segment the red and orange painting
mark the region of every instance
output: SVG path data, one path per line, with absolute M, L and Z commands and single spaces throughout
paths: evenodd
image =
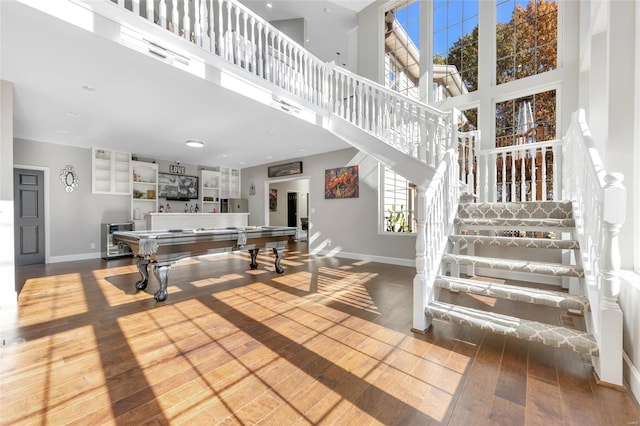
M 359 195 L 359 180 L 358 173 L 359 165 L 324 170 L 325 172 L 325 199 L 348 198 L 357 198 Z

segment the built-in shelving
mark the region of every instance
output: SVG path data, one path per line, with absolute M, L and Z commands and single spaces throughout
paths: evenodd
M 138 161 L 131 161 L 131 185 L 132 189 L 131 194 L 131 219 L 136 225 L 136 230 L 140 230 L 144 229 L 144 221 L 146 213 L 154 213 L 158 211 L 158 164 Z
M 130 170 L 131 154 L 126 152 L 121 152 L 100 148 L 92 147 L 92 192 L 99 194 L 111 194 L 128 195 L 131 190 Z
M 240 170 L 238 169 L 220 167 L 220 198 L 224 199 L 233 198 L 240 198 L 241 189 L 240 182 Z
M 200 201 L 203 213 L 220 213 L 220 172 L 219 168 L 215 167 L 210 170 L 201 170 L 200 183 L 201 181 Z

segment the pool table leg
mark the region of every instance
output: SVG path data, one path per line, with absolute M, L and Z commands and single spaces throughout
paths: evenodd
M 142 279 L 136 282 L 136 290 L 143 290 L 147 287 L 148 281 L 148 269 L 149 259 L 139 258 L 137 261 L 138 270 L 142 277 Z
M 273 250 L 274 255 L 276 256 L 274 264 L 275 264 L 275 271 L 279 274 L 283 274 L 284 270 L 280 265 L 280 260 L 282 259 L 283 255 L 283 248 L 281 247 L 277 247 L 279 248 L 274 247 Z
M 253 269 L 257 269 L 258 265 L 257 261 L 257 257 L 259 250 L 259 248 L 254 248 L 256 249 L 250 249 L 249 252 L 251 257 L 250 268 Z
M 154 272 L 160 284 L 160 288 L 154 295 L 155 301 L 161 302 L 167 299 L 168 293 L 167 288 L 168 284 L 168 280 L 169 274 L 171 270 L 171 265 L 155 265 L 154 268 Z

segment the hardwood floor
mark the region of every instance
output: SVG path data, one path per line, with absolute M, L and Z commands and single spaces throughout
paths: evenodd
M 94 260 L 17 268 L 18 285 L 24 284 L 15 317 L 3 311 L 0 377 L 1 424 L 116 424 L 120 425 L 143 424 L 385 424 L 628 425 L 640 422 L 640 411 L 631 394 L 595 385 L 589 360 L 569 351 L 548 348 L 437 321 L 427 335 L 410 333 L 413 268 L 308 255 L 304 244 L 291 246 L 282 263 L 286 270 L 283 275 L 274 274 L 271 255 L 260 255 L 260 269 L 250 271 L 248 254 L 238 253 L 180 261 L 170 273 L 169 300 L 157 304 L 152 296 L 158 285 L 154 277 L 145 293 L 133 291 L 138 274 L 130 258 L 110 261 Z M 502 303 L 489 298 L 475 298 L 474 304 Z

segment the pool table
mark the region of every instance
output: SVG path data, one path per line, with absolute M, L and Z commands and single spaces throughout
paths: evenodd
M 166 300 L 168 295 L 167 288 L 171 267 L 176 261 L 186 258 L 209 254 L 242 250 L 248 250 L 251 257 L 250 268 L 255 270 L 258 266 L 256 259 L 260 248 L 271 248 L 275 256 L 275 271 L 280 274 L 285 271 L 280 265 L 280 261 L 283 255 L 283 250 L 291 239 L 295 238 L 297 229 L 293 227 L 269 226 L 249 226 L 243 227 L 180 229 L 141 231 L 128 231 L 114 232 L 112 236 L 115 244 L 128 244 L 137 260 L 137 266 L 142 278 L 135 284 L 138 290 L 146 289 L 148 282 L 148 264 L 153 264 L 155 274 L 160 284 L 160 289 L 154 294 L 154 298 L 160 302 Z

